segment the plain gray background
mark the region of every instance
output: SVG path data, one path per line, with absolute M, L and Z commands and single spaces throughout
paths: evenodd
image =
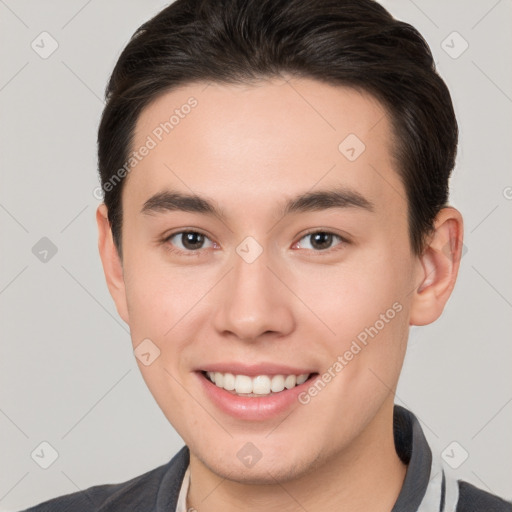
M 96 136 L 106 82 L 117 58 L 135 29 L 167 4 L 156 0 L 54 0 L 0 0 L 0 74 L 1 142 L 0 224 L 1 228 L 0 295 L 2 341 L 0 363 L 0 511 L 17 510 L 50 498 L 100 484 L 124 481 L 167 462 L 184 443 L 159 410 L 140 375 L 132 350 L 128 328 L 119 318 L 105 284 L 97 248 L 97 234 L 94 213 L 99 202 L 92 194 L 98 183 L 96 171 Z M 388 0 L 383 3 L 393 15 L 416 26 L 430 44 L 441 74 L 452 92 L 461 132 L 459 154 L 452 182 L 451 204 L 461 210 L 465 220 L 465 253 L 456 287 L 442 318 L 428 327 L 412 328 L 409 347 L 395 402 L 411 409 L 418 416 L 433 450 L 440 456 L 446 448 L 456 462 L 468 457 L 452 474 L 512 500 L 512 381 L 511 372 L 512 350 L 512 229 L 512 131 L 511 0 L 450 1 Z M 42 442 L 48 442 L 59 454 L 48 469 L 41 468 L 34 453 L 52 453 Z M 46 263 L 35 257 L 49 238 L 58 252 L 48 252 Z M 40 54 L 51 49 L 54 39 L 59 47 L 45 59 Z

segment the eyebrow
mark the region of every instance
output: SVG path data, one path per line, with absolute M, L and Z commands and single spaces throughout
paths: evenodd
M 335 208 L 357 208 L 373 212 L 374 204 L 356 191 L 343 187 L 338 188 L 313 192 L 306 192 L 288 200 L 279 212 L 282 217 L 293 214 L 325 210 Z M 225 220 L 227 215 L 215 203 L 206 198 L 193 194 L 187 194 L 180 192 L 166 190 L 155 194 L 144 203 L 141 213 L 148 214 L 163 213 L 169 211 L 180 211 L 203 214 Z

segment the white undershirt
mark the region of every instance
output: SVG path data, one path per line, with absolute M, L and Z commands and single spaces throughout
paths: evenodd
M 185 473 L 181 487 L 178 499 L 176 508 L 176 512 L 187 512 L 187 497 L 190 480 L 190 464 Z

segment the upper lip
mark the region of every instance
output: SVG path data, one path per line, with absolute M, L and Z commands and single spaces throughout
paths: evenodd
M 314 370 L 302 367 L 295 367 L 267 362 L 263 362 L 256 364 L 247 364 L 239 362 L 225 362 L 221 363 L 216 363 L 206 364 L 198 368 L 197 371 L 215 372 L 226 373 L 231 373 L 237 375 L 245 375 L 253 377 L 260 375 L 297 375 L 314 373 Z

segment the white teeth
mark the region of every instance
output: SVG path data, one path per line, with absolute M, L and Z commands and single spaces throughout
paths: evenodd
M 249 376 L 241 375 L 236 375 L 235 380 L 235 389 L 236 393 L 252 393 L 253 389 L 252 380 Z
M 294 375 L 290 375 L 285 378 L 285 382 L 284 383 L 286 388 L 289 389 L 293 388 L 296 384 L 296 376 Z
M 307 374 L 301 374 L 303 375 L 299 375 L 297 378 L 296 384 L 299 385 L 303 383 L 307 380 L 308 376 Z
M 223 387 L 223 384 L 224 378 L 223 374 L 219 372 L 215 372 L 214 378 L 215 384 L 219 387 Z
M 223 385 L 224 389 L 228 390 L 230 391 L 235 389 L 235 377 L 234 375 L 230 373 L 226 373 L 225 375 L 224 373 L 224 381 Z
M 248 395 L 252 396 L 259 395 L 267 395 L 280 392 L 285 389 L 290 389 L 305 382 L 308 378 L 310 374 L 292 375 L 276 375 L 272 376 L 262 375 L 252 378 L 245 375 L 235 375 L 231 373 L 211 372 L 206 372 L 209 379 L 217 386 L 237 394 Z
M 258 376 L 252 380 L 252 388 L 253 386 L 252 392 L 256 394 L 265 395 L 270 393 L 271 389 L 271 381 L 269 377 L 265 375 L 260 375 L 262 376 Z
M 277 375 L 272 377 L 271 388 L 272 392 L 278 392 L 283 391 L 285 386 L 284 387 L 285 380 L 283 375 Z

